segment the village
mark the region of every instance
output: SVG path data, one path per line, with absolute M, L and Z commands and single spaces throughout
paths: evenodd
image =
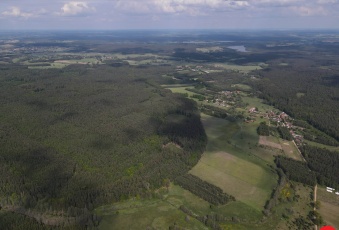
M 284 112 L 280 111 L 261 111 L 256 107 L 249 107 L 243 103 L 241 99 L 242 91 L 237 90 L 231 91 L 226 90 L 218 93 L 218 95 L 212 100 L 204 100 L 208 103 L 213 103 L 214 106 L 219 107 L 232 108 L 236 108 L 247 107 L 247 116 L 245 116 L 244 121 L 246 123 L 251 123 L 255 122 L 259 118 L 268 120 L 269 126 L 278 127 L 286 127 L 289 131 L 297 145 L 300 146 L 303 144 L 304 138 L 301 131 L 303 131 L 304 128 L 294 125 L 293 124 L 293 119 L 289 115 Z
M 178 72 L 184 71 L 199 72 L 201 74 L 209 74 L 211 70 L 205 70 L 203 69 L 204 67 L 200 65 L 198 65 L 194 67 L 187 65 L 179 65 L 178 67 L 177 65 L 175 70 Z
M 303 128 L 298 126 L 293 125 L 293 119 L 290 117 L 284 112 L 278 111 L 279 112 L 270 111 L 266 111 L 262 113 L 258 111 L 258 109 L 254 107 L 253 107 L 248 110 L 249 116 L 249 117 L 245 119 L 245 123 L 253 122 L 255 121 L 257 116 L 261 116 L 260 117 L 268 120 L 270 125 L 274 125 L 278 127 L 284 127 L 288 128 L 290 133 L 295 141 L 297 145 L 301 145 L 303 141 L 303 137 L 301 134 L 297 134 L 304 129 Z

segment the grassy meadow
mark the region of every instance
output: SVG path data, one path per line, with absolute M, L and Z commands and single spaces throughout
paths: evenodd
M 159 198 L 155 198 L 147 200 L 132 199 L 124 202 L 120 202 L 113 205 L 107 205 L 96 209 L 96 213 L 104 217 L 103 218 L 99 227 L 100 230 L 127 229 L 145 229 L 149 228 L 158 229 L 168 229 L 169 226 L 175 223 L 178 226 L 188 229 L 209 229 L 194 218 L 186 218 L 186 214 L 179 210 L 180 205 L 184 205 L 191 208 L 198 214 L 210 209 L 209 203 L 203 200 L 178 186 L 171 184 L 169 188 L 159 192 Z
M 229 70 L 238 71 L 242 73 L 248 73 L 254 70 L 258 70 L 262 69 L 262 67 L 258 65 L 238 65 L 223 63 L 216 63 L 215 62 L 214 67 L 224 68 L 222 69 Z
M 187 90 L 188 89 L 192 89 L 195 87 L 193 86 L 183 86 L 185 87 L 179 86 L 181 87 L 172 87 L 167 89 L 169 89 L 173 92 L 171 93 L 179 93 L 184 94 L 188 93 L 186 94 L 190 97 L 194 95 L 195 93 L 192 92 Z
M 242 127 L 237 123 L 228 121 L 202 114 L 202 119 L 208 138 L 208 144 L 206 150 L 198 164 L 189 172 L 200 178 L 221 188 L 227 193 L 233 195 L 237 199 L 258 210 L 262 210 L 265 203 L 269 198 L 272 190 L 276 184 L 277 180 L 276 174 L 270 170 L 261 159 L 256 157 L 250 153 L 243 151 L 241 146 L 245 145 L 245 151 L 249 142 L 256 143 L 258 138 L 255 132 L 250 132 L 245 135 Z
M 331 225 L 337 229 L 339 229 L 339 195 L 336 195 L 334 192 L 332 193 L 327 192 L 325 187 L 322 187 L 318 186 L 317 194 L 317 198 L 320 202 L 320 207 L 319 212 L 322 216 L 326 224 Z

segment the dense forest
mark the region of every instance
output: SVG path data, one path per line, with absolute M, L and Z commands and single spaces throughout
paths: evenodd
M 306 145 L 301 149 L 304 157 L 307 163 L 280 156 L 276 157 L 276 161 L 277 167 L 282 169 L 285 173 L 289 179 L 310 185 L 314 185 L 317 183 L 324 186 L 328 186 L 336 188 L 339 188 L 339 153 L 330 151 L 326 149 L 322 148 L 308 146 Z
M 0 76 L 0 126 L 0 144 L 2 149 L 0 153 L 0 206 L 2 210 L 20 210 L 20 213 L 32 216 L 44 223 L 51 224 L 46 216 L 53 216 L 59 219 L 57 224 L 79 223 L 95 225 L 97 221 L 90 213 L 93 208 L 104 203 L 124 200 L 134 196 L 151 197 L 154 189 L 160 187 L 165 179 L 173 180 L 178 176 L 186 174 L 191 167 L 196 164 L 205 148 L 207 140 L 195 102 L 180 95 L 173 94 L 157 85 L 154 80 L 162 70 L 158 68 L 141 68 L 125 66 L 121 67 L 74 65 L 63 69 L 35 70 L 15 68 L 3 69 Z
M 288 140 L 291 141 L 293 140 L 293 137 L 290 132 L 288 128 L 286 127 L 279 126 L 277 129 L 282 139 Z
M 261 122 L 258 127 L 257 130 L 258 135 L 267 136 L 271 135 L 270 134 L 270 127 L 265 123 L 267 122 Z
M 277 156 L 275 160 L 277 167 L 282 169 L 288 178 L 292 180 L 306 184 L 313 186 L 316 184 L 316 177 L 315 173 L 310 170 L 306 163 L 289 158 L 281 156 Z
M 307 146 L 306 144 L 301 150 L 306 160 L 309 167 L 312 171 L 316 172 L 317 176 L 317 180 L 319 184 L 327 186 L 332 186 L 339 189 L 339 153 L 335 152 L 322 148 Z
M 284 111 L 295 118 L 307 121 L 308 123 L 324 132 L 334 138 L 334 140 L 329 137 L 325 138 L 323 137 L 319 139 L 315 138 L 314 140 L 325 144 L 338 145 L 339 135 L 339 120 L 337 119 L 339 112 L 338 100 L 339 96 L 338 76 L 334 76 L 328 75 L 327 71 L 318 68 L 308 63 L 311 66 L 306 66 L 302 60 L 295 60 L 295 64 L 287 67 L 276 66 L 258 71 L 259 81 L 251 81 L 250 84 L 260 91 L 259 95 L 269 103 Z
M 222 205 L 227 203 L 231 201 L 235 201 L 234 197 L 223 192 L 220 188 L 213 185 L 195 176 L 190 174 L 185 174 L 187 175 L 180 176 L 176 178 L 175 182 L 181 186 L 182 187 L 188 190 L 194 194 L 198 196 L 212 204 L 217 205 Z

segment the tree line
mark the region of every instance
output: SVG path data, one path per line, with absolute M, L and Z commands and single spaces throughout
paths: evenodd
M 212 204 L 217 205 L 222 205 L 232 201 L 236 201 L 234 197 L 225 193 L 218 187 L 200 179 L 200 178 L 190 174 L 185 174 L 187 175 L 180 176 L 175 179 L 175 181 L 177 184 L 203 199 Z

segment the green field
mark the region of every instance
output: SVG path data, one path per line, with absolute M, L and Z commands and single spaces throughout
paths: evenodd
M 188 229 L 209 229 L 194 218 L 190 218 L 186 220 L 186 214 L 179 210 L 180 205 L 184 205 L 196 211 L 195 213 L 199 214 L 210 209 L 209 203 L 199 198 L 178 186 L 172 185 L 169 188 L 168 192 L 164 190 L 159 196 L 159 198 L 144 200 L 133 199 L 128 201 L 122 202 L 112 205 L 107 205 L 96 209 L 96 213 L 103 216 L 103 219 L 100 224 L 99 229 L 103 230 L 124 229 L 147 229 L 147 227 L 151 227 L 154 229 L 167 229 L 175 223 L 179 226 Z
M 180 86 L 178 87 L 166 87 L 174 93 L 176 93 L 187 94 L 189 98 L 197 102 L 199 104 L 210 105 L 212 104 L 205 101 L 200 101 L 196 98 L 191 97 L 194 95 L 197 95 L 197 93 L 192 92 L 186 89 L 194 89 L 194 86 Z M 213 105 L 216 107 L 220 108 L 225 109 L 225 107 Z
M 63 68 L 69 65 L 74 64 L 84 64 L 82 65 L 91 64 L 103 64 L 101 61 L 96 58 L 91 57 L 87 57 L 80 59 L 63 59 L 62 55 L 61 57 L 60 55 L 60 60 L 48 62 L 34 62 L 26 61 L 22 62 L 22 64 L 27 65 L 29 69 L 42 69 L 59 68 Z M 46 64 L 49 64 L 49 66 L 44 65 Z
M 221 63 L 214 63 L 214 67 L 217 67 L 222 68 L 226 70 L 231 70 L 238 71 L 243 73 L 247 73 L 252 71 L 254 70 L 258 70 L 262 69 L 261 66 L 257 65 L 237 65 Z
M 334 205 L 330 203 L 326 202 L 322 201 L 324 202 L 321 202 L 321 207 L 319 210 L 319 212 L 322 216 L 326 224 L 334 227 L 337 229 L 339 229 L 339 207 L 338 205 Z
M 169 89 L 174 93 L 179 93 L 183 94 L 187 93 L 189 97 L 190 97 L 196 93 L 194 93 L 193 92 L 186 90 L 188 89 L 192 89 L 195 87 L 193 86 L 183 86 L 185 87 L 180 86 L 178 87 L 172 87 L 167 89 Z
M 233 87 L 240 90 L 247 91 L 251 90 L 253 88 L 248 85 L 242 84 L 235 84 L 231 86 Z
M 249 144 L 257 142 L 257 137 L 256 133 L 247 132 L 245 136 L 244 128 L 235 123 L 205 115 L 202 115 L 202 120 L 209 140 L 206 150 L 198 164 L 189 172 L 221 188 L 227 193 L 233 195 L 237 199 L 258 210 L 262 210 L 265 203 L 269 198 L 272 190 L 276 184 L 277 176 L 266 166 L 262 160 L 249 152 L 244 152 L 247 148 Z M 240 147 L 245 145 L 244 150 Z
M 303 159 L 301 154 L 293 142 L 294 141 L 289 141 L 273 136 L 261 136 L 259 142 L 260 145 L 265 149 L 270 148 L 274 153 L 274 155 L 281 155 L 297 160 L 303 161 L 305 159 Z
M 322 216 L 324 220 L 327 224 L 331 225 L 337 229 L 339 229 L 339 195 L 337 195 L 333 192 L 334 193 L 330 193 L 326 191 L 326 188 L 318 186 L 317 194 L 317 198 L 320 202 L 320 207 L 319 211 Z
M 149 228 L 156 229 L 168 229 L 170 225 L 174 224 L 185 229 L 209 229 L 200 222 L 191 217 L 187 221 L 187 215 L 178 209 L 182 204 L 197 215 L 202 216 L 209 214 L 217 214 L 222 215 L 226 220 L 219 224 L 225 228 L 232 226 L 232 229 L 248 229 L 255 226 L 257 227 L 253 229 L 266 229 L 260 221 L 262 217 L 262 213 L 255 209 L 240 201 L 232 202 L 226 205 L 218 206 L 212 206 L 207 202 L 203 200 L 186 190 L 178 186 L 171 184 L 167 192 L 163 187 L 157 198 L 147 199 L 133 199 L 126 201 L 100 207 L 95 210 L 95 213 L 103 217 L 98 228 L 101 230 L 126 229 L 145 229 Z M 276 225 L 277 219 L 272 219 L 264 225 Z M 238 219 L 239 223 L 234 223 L 233 218 Z
M 289 141 L 281 139 L 279 139 L 279 141 L 286 156 L 291 158 L 295 160 L 304 161 L 303 157 L 302 156 L 299 152 L 297 148 L 293 142 L 294 141 Z
M 248 104 L 248 108 L 257 107 L 259 111 L 259 112 L 272 111 L 278 111 L 274 107 L 263 103 L 262 99 L 260 99 L 256 97 L 247 96 L 243 96 L 242 99 L 244 103 Z
M 304 140 L 305 142 L 306 143 L 313 146 L 323 148 L 325 148 L 331 151 L 339 151 L 339 146 L 332 146 L 326 145 L 311 141 L 307 140 Z
M 31 69 L 45 69 L 56 68 L 58 69 L 63 68 L 69 65 L 69 64 L 62 63 L 58 63 L 52 62 L 54 63 L 50 63 L 50 66 L 30 66 L 29 64 L 28 68 Z

